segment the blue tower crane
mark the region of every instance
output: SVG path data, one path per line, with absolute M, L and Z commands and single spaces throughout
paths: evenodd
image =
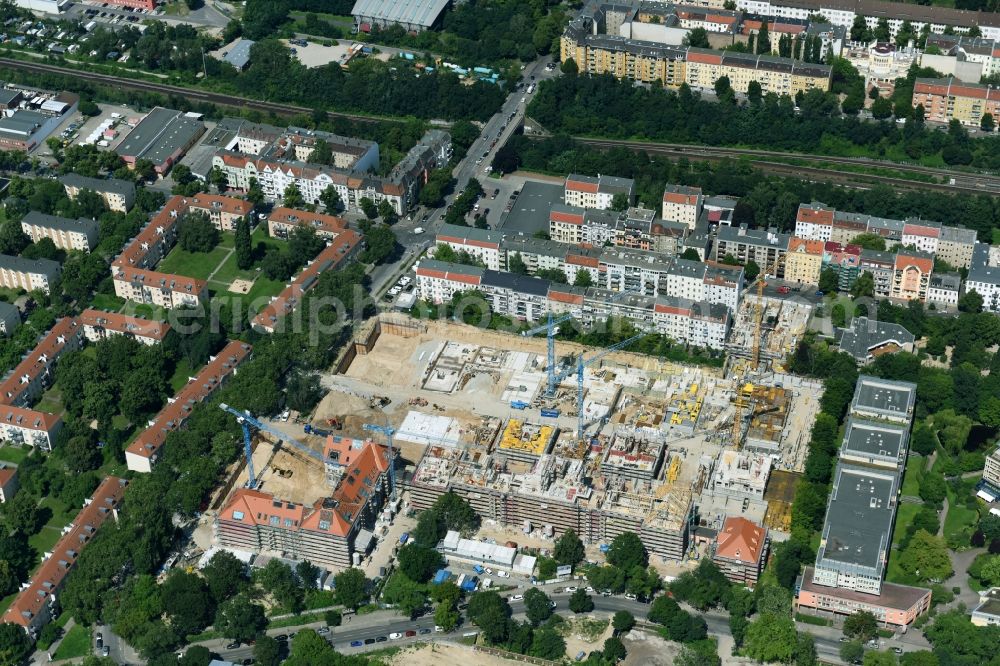
M 555 366 L 555 341 L 554 336 L 558 325 L 570 320 L 573 318 L 571 314 L 567 314 L 557 318 L 553 318 L 553 313 L 548 313 L 547 323 L 523 332 L 521 336 L 530 337 L 542 332 L 546 332 L 547 344 L 547 374 L 548 380 L 547 385 L 546 396 L 551 397 L 555 394 L 556 387 L 561 379 L 557 381 Z
M 623 349 L 649 334 L 643 332 L 603 349 L 589 358 L 585 359 L 581 353 L 577 358 L 577 395 L 578 437 L 582 438 L 584 429 L 583 416 L 583 390 L 584 368 L 597 362 L 609 354 Z
M 222 402 L 220 408 L 236 417 L 243 430 L 245 454 L 249 478 L 247 486 L 252 489 L 256 487 L 258 479 L 255 474 L 252 460 L 251 435 L 251 428 L 271 434 L 281 442 L 287 443 L 294 448 L 319 462 L 324 463 L 323 455 L 290 437 L 286 434 L 258 420 L 248 412 L 238 410 Z
M 396 432 L 396 429 L 390 426 L 382 426 L 375 424 L 371 424 L 365 423 L 362 428 L 366 431 L 380 432 L 386 436 L 389 453 L 390 488 L 392 501 L 396 501 L 396 487 L 394 467 L 395 467 L 395 460 L 393 452 L 393 436 Z

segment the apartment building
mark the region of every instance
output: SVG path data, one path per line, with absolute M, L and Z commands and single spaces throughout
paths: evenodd
M 964 10 L 935 6 L 927 6 L 881 0 L 736 0 L 737 10 L 769 16 L 804 20 L 817 13 L 827 18 L 832 24 L 849 30 L 857 16 L 862 16 L 868 28 L 874 30 L 881 18 L 887 20 L 892 38 L 907 21 L 916 33 L 920 33 L 926 24 L 932 33 L 943 33 L 947 27 L 963 35 L 971 26 L 978 26 L 984 38 L 1000 39 L 1000 14 L 988 12 Z
M 721 350 L 731 325 L 730 309 L 726 305 L 666 295 L 650 296 L 634 293 L 624 293 L 597 287 L 583 288 L 551 283 L 546 280 L 474 267 L 428 260 L 424 260 L 416 270 L 418 298 L 434 303 L 449 301 L 459 292 L 473 290 L 481 291 L 488 300 L 494 313 L 518 318 L 531 322 L 540 320 L 547 312 L 569 312 L 586 323 L 600 321 L 610 316 L 627 317 L 640 327 L 655 330 L 679 342 Z
M 318 163 L 312 159 L 317 146 L 324 143 L 329 154 L 327 164 L 337 169 L 350 170 L 361 172 L 377 169 L 379 164 L 379 147 L 376 142 L 292 126 L 284 128 L 227 117 L 223 122 L 234 127 L 226 147 L 246 154 L 281 159 Z
M 160 343 L 171 329 L 168 323 L 93 309 L 87 309 L 82 312 L 77 319 L 83 327 L 83 335 L 89 342 L 96 342 L 116 336 L 123 335 L 130 337 L 147 346 Z
M 958 267 L 968 268 L 971 263 L 973 246 L 976 242 L 976 232 L 969 229 L 945 226 L 938 223 L 919 220 L 906 220 L 901 241 L 904 246 L 912 247 L 921 252 L 933 254 L 951 265 Z
M 208 298 L 207 282 L 200 280 L 153 270 L 159 262 L 172 249 L 177 237 L 177 224 L 180 218 L 190 210 L 189 200 L 181 196 L 173 196 L 166 204 L 125 248 L 111 264 L 111 270 L 117 296 L 131 301 L 150 304 L 171 309 L 183 306 L 193 306 Z
M 933 273 L 928 286 L 926 302 L 940 308 L 951 309 L 957 309 L 962 284 L 961 275 L 957 273 Z
M 230 341 L 199 373 L 186 384 L 150 422 L 148 426 L 126 449 L 125 456 L 128 469 L 135 472 L 149 473 L 159 459 L 161 450 L 169 433 L 182 427 L 195 405 L 209 398 L 235 374 L 242 363 L 249 359 L 253 347 L 239 341 Z
M 808 20 L 794 19 L 785 19 L 749 14 L 743 14 L 740 23 L 738 40 L 744 43 L 748 43 L 750 35 L 757 37 L 766 23 L 770 44 L 770 54 L 779 55 L 779 42 L 784 35 L 792 40 L 804 38 L 810 23 Z
M 666 86 L 677 87 L 684 83 L 686 70 L 685 49 L 679 46 L 671 46 L 649 41 L 641 41 L 613 34 L 595 34 L 590 31 L 590 19 L 578 17 L 570 22 L 560 39 L 560 60 L 564 62 L 572 58 L 577 64 L 580 71 L 595 75 L 610 74 L 620 79 L 629 79 L 646 83 L 660 82 Z
M 975 291 L 984 299 L 983 308 L 987 311 L 1000 313 L 1000 251 L 994 252 L 992 247 L 984 243 L 977 243 L 974 248 L 972 260 L 965 284 L 966 292 Z
M 733 90 L 740 93 L 747 93 L 751 82 L 756 81 L 765 93 L 791 96 L 814 89 L 829 91 L 832 69 L 826 65 L 807 63 L 789 58 L 695 48 L 687 49 L 686 59 L 685 82 L 691 87 L 703 89 L 713 89 L 716 81 L 723 76 L 728 77 Z
M 735 34 L 741 18 L 738 12 L 721 9 L 711 9 L 688 5 L 677 5 L 674 10 L 678 25 L 685 30 L 703 29 L 709 32 Z
M 391 462 L 387 448 L 374 442 L 336 438 L 330 436 L 323 455 L 329 464 L 341 468 L 335 477 L 336 484 L 329 497 L 320 498 L 311 506 L 282 500 L 269 493 L 245 488 L 236 490 L 215 518 L 215 542 L 224 547 L 259 553 L 275 553 L 295 560 L 307 560 L 316 565 L 332 569 L 342 569 L 354 565 L 371 544 L 371 531 L 391 493 L 390 469 Z
M 836 329 L 835 336 L 841 351 L 851 354 L 859 364 L 868 364 L 880 355 L 895 353 L 901 351 L 914 352 L 914 336 L 907 329 L 894 323 L 879 321 L 862 316 L 851 319 L 850 328 Z
M 749 229 L 746 224 L 741 224 L 738 228 L 723 226 L 719 227 L 712 257 L 717 263 L 729 255 L 743 266 L 753 260 L 763 273 L 783 279 L 785 271 L 785 263 L 791 236 L 772 229 Z
M 283 319 L 294 312 L 301 303 L 305 294 L 316 285 L 322 273 L 338 269 L 354 258 L 364 249 L 363 236 L 349 229 L 345 229 L 327 243 L 326 247 L 299 273 L 292 282 L 253 318 L 252 325 L 256 330 L 273 334 L 282 324 Z
M 884 238 L 887 242 L 901 242 L 905 225 L 903 221 L 835 210 L 820 203 L 815 202 L 808 204 L 800 204 L 796 218 L 795 236 L 812 240 L 830 241 L 844 245 L 850 244 L 859 234 L 874 234 Z
M 37 637 L 42 628 L 59 612 L 57 598 L 61 591 L 66 577 L 73 569 L 81 553 L 108 519 L 117 520 L 117 511 L 123 499 L 128 481 L 117 477 L 105 477 L 68 527 L 64 528 L 62 536 L 52 549 L 45 553 L 42 563 L 25 586 L 19 592 L 2 616 L 2 622 L 18 625 L 33 637 Z
M 98 243 L 99 225 L 95 220 L 80 218 L 75 220 L 41 213 L 37 211 L 30 211 L 22 218 L 21 225 L 22 231 L 31 238 L 32 242 L 37 242 L 44 238 L 50 239 L 56 247 L 67 251 L 76 250 L 84 252 L 90 252 Z
M 607 210 L 611 209 L 614 197 L 621 194 L 627 198 L 629 207 L 635 203 L 634 181 L 630 179 L 604 175 L 593 177 L 575 174 L 571 174 L 566 178 L 564 202 L 567 206 L 589 209 Z
M 0 286 L 16 290 L 21 289 L 28 291 L 38 290 L 49 295 L 51 286 L 59 277 L 61 273 L 61 267 L 59 263 L 48 259 L 27 259 L 22 257 L 0 254 Z
M 862 250 L 860 246 L 848 244 L 846 245 L 828 240 L 824 245 L 822 270 L 831 269 L 837 273 L 838 279 L 838 289 L 842 291 L 848 291 L 854 283 L 861 271 L 861 260 Z
M 135 184 L 129 181 L 113 178 L 107 179 L 86 177 L 73 173 L 59 176 L 59 180 L 63 185 L 67 195 L 71 200 L 75 200 L 83 190 L 92 191 L 100 195 L 110 210 L 126 213 L 130 210 L 135 200 Z
M 879 298 L 888 298 L 891 292 L 896 258 L 893 253 L 862 249 L 861 254 L 861 271 L 871 273 L 874 283 L 874 295 Z
M 58 320 L 38 343 L 5 378 L 0 384 L 0 404 L 27 407 L 40 397 L 51 383 L 55 365 L 60 357 L 66 352 L 75 351 L 81 347 L 83 334 L 79 321 L 66 317 Z
M 731 582 L 753 589 L 766 563 L 769 544 L 766 527 L 761 526 L 743 517 L 731 516 L 726 519 L 717 535 L 712 559 L 722 572 Z
M 502 234 L 496 231 L 456 225 L 442 224 L 438 232 L 435 241 L 437 245 L 446 245 L 457 253 L 465 252 L 470 256 L 483 263 L 487 269 L 499 271 L 502 265 L 506 265 L 506 259 L 501 248 Z
M 692 231 L 700 218 L 704 203 L 704 196 L 700 187 L 667 184 L 662 199 L 662 220 L 685 223 Z
M 909 426 L 882 422 L 849 416 L 847 422 L 839 455 L 840 460 L 863 465 L 902 472 L 905 465 L 909 439 Z
M 384 200 L 390 203 L 397 215 L 404 215 L 415 203 L 420 188 L 428 177 L 431 170 L 445 166 L 452 154 L 450 134 L 441 130 L 428 130 L 422 138 L 385 177 L 354 169 L 348 170 L 303 161 L 269 156 L 266 151 L 260 155 L 229 149 L 219 149 L 212 160 L 213 168 L 218 167 L 226 176 L 229 187 L 245 191 L 249 188 L 251 179 L 256 180 L 267 198 L 273 201 L 281 199 L 288 186 L 295 185 L 307 203 L 317 203 L 321 194 L 329 187 L 335 189 L 347 210 L 360 211 L 361 198 L 368 198 L 377 204 Z
M 22 407 L 7 405 L 0 405 L 0 439 L 8 446 L 27 446 L 46 451 L 51 451 L 63 424 L 61 416 Z
M 900 251 L 895 257 L 892 280 L 890 284 L 889 297 L 893 299 L 926 301 L 929 284 L 933 269 L 934 261 L 933 256 L 909 251 Z
M 785 262 L 785 273 L 784 280 L 801 284 L 818 284 L 821 271 L 823 267 L 824 251 L 824 242 L 817 240 L 808 240 L 792 236 L 789 240 L 788 252 Z
M 983 482 L 994 496 L 1000 496 L 1000 446 L 996 446 L 986 457 L 983 479 Z
M 915 385 L 908 382 L 882 379 L 867 375 L 863 375 L 858 378 L 849 411 L 851 415 L 860 418 L 893 423 L 909 426 L 912 421 L 916 395 Z
M 347 222 L 342 218 L 326 214 L 304 211 L 282 207 L 277 207 L 272 210 L 267 218 L 268 232 L 271 237 L 285 239 L 297 228 L 310 228 L 314 230 L 317 236 L 329 240 L 333 240 L 347 228 Z
M 954 76 L 962 81 L 977 82 L 982 77 L 1000 73 L 1000 47 L 995 39 L 989 39 L 956 35 L 930 34 L 926 41 L 926 48 L 935 47 L 939 52 L 932 54 L 925 51 L 921 56 L 920 63 L 922 67 L 927 67 L 945 75 Z
M 238 221 L 251 213 L 253 209 L 253 204 L 247 200 L 206 193 L 200 193 L 186 199 L 187 205 L 187 213 L 201 213 L 207 215 L 212 224 L 221 232 L 234 232 Z
M 965 83 L 953 77 L 938 79 L 917 78 L 915 83 L 912 101 L 914 106 L 923 105 L 926 120 L 946 123 L 955 118 L 963 125 L 979 129 L 983 115 L 989 113 L 995 118 L 1000 117 L 1000 89 L 991 86 L 974 83 Z

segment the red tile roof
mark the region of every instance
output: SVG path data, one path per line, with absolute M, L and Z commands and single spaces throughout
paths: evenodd
M 313 287 L 322 272 L 335 269 L 352 256 L 355 249 L 362 242 L 362 236 L 351 230 L 344 230 L 336 236 L 298 276 L 277 296 L 257 314 L 253 321 L 253 326 L 271 331 L 279 319 L 291 313 L 300 302 L 304 294 Z
M 803 203 L 798 209 L 796 220 L 799 221 L 828 226 L 833 224 L 835 213 L 833 209 L 822 207 L 813 207 Z
M 43 432 L 50 433 L 61 421 L 61 416 L 35 410 L 8 405 L 0 405 L 0 423 Z
M 595 194 L 599 192 L 599 183 L 595 182 L 584 182 L 567 179 L 565 183 L 565 189 L 569 190 L 585 192 Z
M 347 222 L 341 217 L 305 211 L 284 207 L 279 207 L 272 210 L 268 219 L 269 227 L 273 224 L 296 226 L 305 226 L 313 228 L 320 232 L 324 232 L 329 235 L 339 233 L 347 228 Z
M 45 336 L 19 364 L 11 372 L 7 379 L 0 384 L 0 404 L 10 404 L 16 402 L 26 388 L 25 384 L 29 382 L 47 370 L 64 350 L 68 342 L 75 336 L 80 336 L 82 331 L 78 322 L 70 318 L 59 319 Z
M 150 458 L 154 456 L 164 443 L 168 433 L 179 428 L 190 414 L 196 404 L 201 402 L 213 394 L 250 354 L 253 347 L 239 341 L 230 341 L 223 350 L 200 371 L 194 380 L 190 381 L 175 395 L 174 399 L 157 414 L 148 428 L 141 433 L 127 448 L 127 452 L 141 457 Z
M 170 325 L 165 322 L 147 320 L 118 313 L 114 313 L 91 309 L 87 309 L 81 313 L 78 319 L 82 325 L 147 338 L 161 341 L 170 329 Z
M 244 216 L 250 213 L 253 209 L 253 204 L 247 200 L 207 193 L 201 193 L 187 198 L 187 205 L 192 208 L 200 209 L 210 211 L 218 211 L 224 213 Z
M 922 257 L 907 255 L 903 253 L 899 253 L 896 257 L 895 264 L 895 268 L 898 270 L 913 266 L 917 267 L 922 273 L 930 274 L 933 269 L 933 259 L 929 257 Z
M 26 627 L 30 626 L 32 619 L 40 614 L 51 597 L 57 594 L 67 573 L 71 570 L 80 554 L 99 529 L 121 502 L 127 484 L 126 480 L 115 477 L 106 477 L 97 488 L 89 502 L 74 519 L 70 528 L 58 542 L 26 587 L 18 595 L 2 617 L 2 621 Z
M 763 552 L 766 534 L 765 529 L 742 517 L 728 517 L 717 537 L 717 547 L 716 556 L 752 564 L 758 563 Z
M 810 240 L 792 236 L 789 241 L 789 245 L 788 249 L 789 253 L 801 250 L 806 254 L 813 255 L 823 255 L 824 245 L 823 241 L 817 240 Z

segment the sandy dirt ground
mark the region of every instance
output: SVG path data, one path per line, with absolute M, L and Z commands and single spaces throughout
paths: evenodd
M 473 663 L 477 666 L 509 666 L 513 664 L 521 663 L 474 651 L 469 647 L 460 645 L 431 643 L 420 647 L 406 649 L 394 655 L 389 659 L 383 661 L 391 666 L 469 666 Z

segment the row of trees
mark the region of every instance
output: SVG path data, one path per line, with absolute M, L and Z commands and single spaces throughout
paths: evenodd
M 971 139 L 958 123 L 948 132 L 938 132 L 926 127 L 914 114 L 909 100 L 895 100 L 893 111 L 897 118 L 912 118 L 904 126 L 888 122 L 865 122 L 852 115 L 842 117 L 836 90 L 829 93 L 815 89 L 794 99 L 766 94 L 759 104 L 742 105 L 708 102 L 684 85 L 677 91 L 660 88 L 636 88 L 630 81 L 604 76 L 566 76 L 543 83 L 528 108 L 529 115 L 551 132 L 617 138 L 642 138 L 664 142 L 748 146 L 813 154 L 854 155 L 861 153 L 877 159 L 903 153 L 912 161 L 941 156 L 947 163 L 968 164 L 991 170 L 1000 168 L 999 137 Z M 852 85 L 858 74 L 847 69 L 841 84 L 835 79 L 835 87 Z M 903 91 L 910 78 L 906 77 L 898 88 Z M 849 110 L 858 112 L 860 104 Z M 910 73 L 915 78 L 919 70 Z

